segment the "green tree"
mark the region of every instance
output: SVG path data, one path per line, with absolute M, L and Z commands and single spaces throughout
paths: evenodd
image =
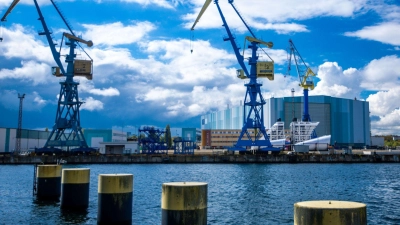
M 170 129 L 170 125 L 168 123 L 165 130 L 166 131 L 165 133 L 165 137 L 168 150 L 169 149 L 171 149 L 172 145 L 171 133 Z

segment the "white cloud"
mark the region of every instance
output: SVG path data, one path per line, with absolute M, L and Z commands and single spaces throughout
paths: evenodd
M 13 69 L 0 69 L 0 80 L 7 79 L 19 79 L 23 82 L 29 82 L 31 86 L 32 85 L 51 83 L 55 79 L 51 79 L 52 77 L 50 70 L 50 66 L 44 63 L 39 63 L 32 61 L 27 61 L 29 62 L 22 61 L 21 63 L 22 67 L 18 67 Z
M 279 33 L 300 32 L 305 32 L 309 30 L 303 25 L 292 23 L 285 23 L 293 20 L 304 20 L 324 16 L 352 17 L 358 12 L 367 4 L 367 0 L 359 0 L 355 1 L 347 0 L 316 1 L 310 0 L 293 0 L 271 1 L 267 3 L 257 0 L 249 0 L 245 1 L 235 1 L 236 8 L 240 11 L 241 15 L 245 18 L 249 25 L 260 30 L 275 30 Z M 219 28 L 221 24 L 221 20 L 215 5 L 211 4 L 205 12 L 197 25 L 197 29 L 212 28 Z M 228 24 L 231 28 L 243 31 L 246 29 L 240 19 L 229 4 L 224 1 L 220 1 L 220 5 Z M 186 29 L 191 27 L 204 3 L 204 0 L 194 0 L 193 3 L 196 6 L 193 13 L 186 14 L 183 18 L 187 22 L 185 25 Z
M 320 79 L 311 93 L 310 91 L 310 95 L 325 95 L 337 97 L 347 98 L 351 99 L 355 97 L 359 98 L 361 91 L 360 85 L 362 78 L 360 71 L 354 68 L 350 68 L 346 70 L 344 70 L 339 66 L 337 62 L 326 62 L 319 66 L 317 74 L 317 78 Z
M 19 24 L 12 24 L 10 28 L 3 28 L 3 37 L 4 39 L 0 46 L 0 55 L 1 55 L 7 58 L 15 58 L 27 60 L 35 60 L 43 62 L 50 64 L 54 64 L 54 60 L 51 54 L 50 48 L 48 47 L 35 36 L 36 32 L 23 26 Z
M 119 96 L 120 94 L 119 90 L 115 88 L 111 87 L 107 88 L 106 90 L 106 88 L 100 89 L 93 89 L 89 90 L 89 93 L 97 95 L 106 96 Z
M 160 7 L 172 9 L 180 1 L 176 0 L 169 1 L 163 0 L 121 0 L 122 2 L 126 2 L 131 3 L 131 2 L 140 4 L 146 6 L 152 5 L 156 5 Z
M 386 22 L 371 26 L 367 26 L 363 28 L 360 30 L 352 32 L 346 32 L 345 35 L 351 37 L 357 37 L 363 39 L 378 41 L 384 43 L 394 45 L 400 45 L 400 23 L 396 22 Z
M 142 22 L 132 22 L 133 24 L 125 26 L 120 22 L 113 23 L 100 25 L 88 24 L 81 25 L 88 30 L 84 34 L 85 39 L 89 39 L 94 40 L 94 45 L 103 45 L 110 46 L 126 44 L 131 44 L 142 40 L 150 32 L 156 28 L 154 24 L 146 21 Z
M 47 101 L 42 98 L 37 92 L 33 92 L 34 98 L 33 100 L 38 106 L 42 107 L 46 105 L 47 103 Z
M 400 58 L 395 55 L 389 55 L 391 56 L 386 56 L 379 59 L 375 59 L 370 62 L 367 66 L 363 68 L 363 80 L 361 83 L 361 87 L 371 90 L 389 90 L 400 86 Z
M 251 26 L 259 30 L 274 30 L 279 34 L 285 34 L 293 32 L 309 32 L 309 31 L 305 25 L 298 24 L 294 23 L 265 23 L 253 22 Z
M 82 104 L 80 108 L 81 110 L 96 111 L 96 110 L 99 111 L 103 109 L 103 105 L 104 105 L 101 101 L 91 98 L 93 97 L 89 97 L 85 99 L 83 99 L 84 103 Z
M 19 102 L 18 94 L 25 94 L 23 102 L 23 111 L 40 111 L 47 103 L 48 105 L 48 101 L 44 100 L 36 91 L 28 93 L 22 93 L 15 90 L 4 90 L 0 91 L 0 104 L 2 104 L 5 108 L 10 109 L 17 111 L 19 110 Z
M 370 111 L 372 115 L 381 116 L 383 116 L 390 113 L 395 109 L 400 107 L 400 97 L 399 95 L 400 87 L 398 87 L 387 91 L 380 91 L 374 94 L 369 95 L 369 96 L 366 100 L 371 103 L 370 104 Z
M 373 135 L 388 135 L 399 134 L 400 132 L 400 119 L 399 121 L 400 113 L 400 108 L 399 110 L 398 108 L 385 115 L 381 116 L 379 121 L 372 121 L 371 124 L 372 128 L 371 130 Z

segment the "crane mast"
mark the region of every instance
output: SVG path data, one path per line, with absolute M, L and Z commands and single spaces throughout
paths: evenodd
M 246 153 L 248 147 L 255 147 L 260 151 L 279 151 L 279 149 L 273 147 L 266 132 L 264 125 L 264 118 L 263 105 L 266 103 L 262 95 L 261 90 L 262 84 L 257 82 L 257 78 L 266 77 L 273 81 L 273 62 L 259 62 L 258 59 L 257 50 L 260 44 L 266 45 L 269 47 L 273 47 L 271 42 L 265 42 L 257 39 L 254 34 L 234 6 L 232 0 L 229 1 L 237 13 L 252 35 L 252 37 L 245 37 L 251 43 L 247 46 L 252 52 L 248 62 L 250 66 L 250 72 L 244 63 L 244 58 L 240 53 L 234 37 L 225 19 L 218 0 L 214 0 L 226 31 L 228 36 L 223 38 L 224 41 L 230 41 L 231 44 L 238 62 L 242 69 L 238 71 L 238 77 L 244 79 L 249 79 L 249 82 L 245 84 L 246 90 L 243 111 L 243 126 L 237 142 L 230 150 L 237 150 L 241 153 Z M 211 0 L 206 0 L 196 20 L 191 29 L 193 30 L 202 15 L 211 2 Z
M 309 90 L 313 90 L 314 88 L 314 82 L 312 78 L 315 74 L 311 69 L 305 62 L 298 51 L 293 42 L 290 38 L 289 40 L 289 44 L 288 67 L 288 75 L 290 75 L 292 57 L 295 63 L 296 69 L 299 79 L 299 84 L 303 89 L 304 100 L 302 121 L 306 122 L 311 120 L 309 113 L 308 92 Z

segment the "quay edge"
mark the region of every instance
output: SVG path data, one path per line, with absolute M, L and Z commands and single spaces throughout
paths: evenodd
M 161 164 L 164 163 L 400 163 L 400 155 L 348 155 L 344 154 L 324 155 L 315 155 L 311 154 L 297 155 L 286 155 L 282 154 L 278 155 L 230 155 L 222 154 L 200 155 L 159 155 L 161 154 L 154 155 L 135 154 L 131 155 L 88 155 L 66 156 L 11 156 L 13 155 L 0 156 L 0 164 L 57 164 L 61 160 L 69 164 L 117 164 L 130 163 L 134 164 L 157 163 Z

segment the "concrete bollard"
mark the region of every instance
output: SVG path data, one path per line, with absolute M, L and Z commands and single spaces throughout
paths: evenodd
M 89 204 L 89 195 L 90 173 L 90 169 L 86 168 L 76 168 L 72 169 L 62 169 L 61 192 L 61 208 L 67 208 L 77 210 L 87 209 Z
M 311 201 L 299 202 L 294 204 L 294 225 L 367 225 L 366 205 L 362 203 L 355 202 L 341 201 L 331 201 L 325 200 L 323 201 Z
M 98 211 L 97 220 L 98 224 L 132 224 L 132 216 L 133 194 L 133 174 L 100 174 L 98 184 Z
M 198 225 L 207 225 L 207 201 L 208 203 L 207 195 L 208 197 L 207 183 L 197 182 L 172 182 L 170 183 L 164 183 L 162 186 L 162 197 L 161 201 L 162 215 L 162 225 L 181 225 L 185 224 Z
M 37 187 L 37 197 L 43 199 L 59 199 L 61 192 L 61 172 L 62 166 L 60 165 L 38 165 L 37 168 Z

